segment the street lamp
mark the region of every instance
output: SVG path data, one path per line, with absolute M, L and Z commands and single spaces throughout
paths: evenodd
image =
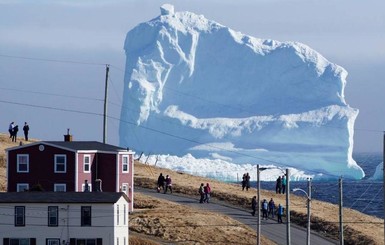
M 307 216 L 308 220 L 307 229 L 307 245 L 310 245 L 310 232 L 311 220 L 310 216 L 311 200 L 311 178 L 308 178 L 308 192 L 307 192 L 302 189 L 298 188 L 294 188 L 293 191 L 293 192 L 297 191 L 301 191 L 302 192 L 306 195 L 307 199 Z
M 260 244 L 261 226 L 260 215 L 260 179 L 260 172 L 265 170 L 268 169 L 264 167 L 260 168 L 258 163 L 257 168 L 257 245 L 261 245 Z

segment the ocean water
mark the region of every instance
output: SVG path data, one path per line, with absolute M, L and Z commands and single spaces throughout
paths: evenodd
M 343 206 L 357 210 L 363 213 L 375 216 L 380 218 L 384 218 L 384 198 L 383 181 L 373 181 L 368 179 L 374 174 L 377 165 L 383 161 L 383 157 L 382 153 L 358 153 L 353 155 L 353 157 L 360 166 L 364 169 L 366 176 L 363 180 L 353 181 L 343 180 Z M 338 180 L 334 181 L 312 181 L 312 198 L 337 204 L 339 203 L 339 187 Z M 290 189 L 296 188 L 300 188 L 307 191 L 307 182 L 294 182 L 294 181 L 289 184 L 291 184 Z M 261 182 L 261 188 L 266 189 L 271 189 L 275 190 L 275 182 Z M 296 195 L 306 195 L 297 190 Z

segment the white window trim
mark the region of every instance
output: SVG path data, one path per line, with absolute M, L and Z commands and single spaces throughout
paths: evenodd
M 64 192 L 66 192 L 66 184 L 60 183 L 62 184 L 57 183 L 59 184 L 54 184 L 54 192 L 60 192 L 58 191 L 57 191 L 57 187 L 64 187 Z
M 88 184 L 89 188 L 89 192 L 92 192 L 92 184 Z M 85 184 L 82 184 L 82 192 L 84 192 L 85 188 Z
M 122 158 L 122 173 L 129 173 L 129 155 L 123 155 Z M 124 165 L 127 165 L 127 169 L 125 172 L 124 169 Z M 126 158 L 127 159 L 127 163 L 124 163 L 124 159 Z
M 29 154 L 17 154 L 17 173 L 29 173 Z M 19 161 L 19 157 L 27 157 L 27 170 L 25 171 L 21 171 L 19 170 L 19 166 L 21 163 Z
M 83 158 L 83 172 L 86 173 L 90 173 L 91 171 L 91 155 L 84 155 Z M 87 165 L 89 166 L 89 170 L 87 171 L 85 170 L 85 166 Z M 85 159 L 88 157 L 89 159 L 89 161 L 86 165 Z
M 17 192 L 23 192 L 24 190 L 24 189 L 29 190 L 29 184 L 27 183 L 17 183 Z M 23 187 L 24 187 L 22 191 L 22 189 L 21 189 Z M 26 189 L 25 187 L 26 186 Z
M 67 156 L 64 154 L 55 154 L 54 157 L 54 172 L 57 173 L 66 173 L 67 160 Z M 64 165 L 64 171 L 57 171 L 57 165 L 60 163 L 57 163 L 57 157 L 64 157 L 65 160 Z

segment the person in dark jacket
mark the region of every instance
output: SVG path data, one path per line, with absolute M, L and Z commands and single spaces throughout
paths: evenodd
M 12 142 L 16 142 L 17 140 L 18 126 L 19 125 L 17 125 L 13 127 L 12 134 Z
M 257 201 L 256 196 L 253 196 L 251 204 L 252 210 L 252 216 L 255 216 L 256 211 L 257 207 Z
M 23 128 L 25 139 L 25 141 L 28 141 L 28 138 L 29 126 L 26 121 Z
M 211 188 L 208 182 L 205 187 L 204 185 L 204 191 L 205 197 L 203 201 L 204 202 L 205 202 L 209 203 L 211 191 Z
M 200 199 L 200 203 L 203 203 L 205 198 L 204 187 L 204 183 L 201 183 L 201 184 L 199 188 Z
M 282 223 L 282 217 L 284 212 L 284 208 L 280 205 L 282 204 L 279 204 L 277 209 L 277 213 L 278 223 Z
M 276 181 L 276 194 L 281 194 L 282 188 L 282 181 L 281 176 L 279 176 Z
M 157 185 L 157 191 L 160 192 L 161 188 L 164 192 L 165 186 L 164 188 L 165 182 L 165 178 L 162 174 L 161 172 L 158 178 Z

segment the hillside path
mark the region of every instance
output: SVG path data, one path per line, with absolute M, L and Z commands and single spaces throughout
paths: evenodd
M 201 205 L 198 200 L 200 197 L 192 198 L 176 194 L 169 194 L 157 193 L 155 190 L 135 187 L 135 191 L 147 195 L 161 199 L 163 199 L 187 206 L 212 212 L 216 212 L 230 217 L 242 223 L 251 227 L 255 230 L 257 229 L 257 218 L 251 215 L 251 213 L 242 209 L 219 202 L 212 198 L 209 204 L 205 203 Z M 286 224 L 278 224 L 276 220 L 269 219 L 267 220 L 261 220 L 261 231 L 262 235 L 275 242 L 278 244 L 287 244 L 286 239 Z M 297 245 L 306 244 L 306 240 L 307 234 L 305 229 L 292 224 L 291 227 L 291 243 Z M 334 241 L 323 237 L 316 233 L 311 233 L 311 245 L 327 245 L 338 244 L 338 241 Z

